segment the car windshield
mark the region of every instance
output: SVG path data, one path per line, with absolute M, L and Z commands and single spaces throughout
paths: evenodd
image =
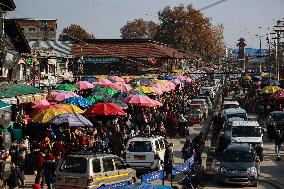
M 247 117 L 246 113 L 234 113 L 230 114 L 227 114 L 227 119 L 234 117 L 244 118 L 242 119 L 246 120 L 247 118 Z
M 243 151 L 236 151 L 228 150 L 224 152 L 222 160 L 225 162 L 253 162 L 254 160 L 253 154 L 251 152 Z
M 224 104 L 223 107 L 223 109 L 235 108 L 239 108 L 239 105 L 235 104 Z
M 63 172 L 74 173 L 85 173 L 87 168 L 87 162 L 86 158 L 80 157 L 68 157 L 62 161 L 59 167 L 59 171 Z
M 235 137 L 261 137 L 261 129 L 258 127 L 248 126 L 244 126 L 242 127 L 233 127 L 232 130 L 232 136 Z
M 149 141 L 131 141 L 129 144 L 128 151 L 131 152 L 151 152 L 152 150 L 151 142 Z
M 284 113 L 278 113 L 276 114 L 271 114 L 272 116 L 273 121 L 278 121 L 276 122 L 280 121 L 278 122 L 283 121 L 284 121 Z

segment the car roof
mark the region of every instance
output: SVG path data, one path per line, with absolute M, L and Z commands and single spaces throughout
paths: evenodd
M 224 105 L 229 104 L 234 104 L 239 105 L 238 101 L 227 101 L 227 100 L 223 102 Z
M 226 109 L 225 112 L 226 114 L 239 113 L 246 113 L 246 111 L 244 109 L 240 108 L 228 108 L 230 109 Z
M 233 143 L 229 145 L 226 149 L 226 151 L 251 151 L 252 147 L 250 144 L 246 143 Z
M 232 126 L 252 126 L 259 127 L 260 126 L 258 122 L 256 121 L 233 121 L 232 124 Z
M 146 137 L 142 136 L 144 137 L 140 136 L 142 137 L 134 137 L 128 140 L 131 141 L 151 141 L 155 139 L 164 139 L 164 137 L 160 136 L 148 136 L 150 137 L 144 136 Z

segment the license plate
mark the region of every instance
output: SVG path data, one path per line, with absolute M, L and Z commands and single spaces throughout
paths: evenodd
M 68 183 L 78 183 L 79 179 L 80 178 L 65 178 L 65 182 Z
M 145 156 L 134 156 L 134 159 L 137 160 L 145 160 Z

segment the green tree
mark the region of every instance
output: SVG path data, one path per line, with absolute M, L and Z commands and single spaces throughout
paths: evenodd
M 88 33 L 86 30 L 79 25 L 73 24 L 71 24 L 71 25 L 63 29 L 62 33 L 59 36 L 59 41 L 72 41 L 77 42 L 77 43 L 87 39 L 94 39 L 95 37 L 94 38 L 93 34 Z
M 201 55 L 205 60 L 212 61 L 216 58 L 216 51 L 214 51 L 216 44 L 217 39 L 213 31 L 213 27 L 211 23 L 209 18 L 205 17 L 201 12 L 193 8 L 191 4 L 186 7 L 182 5 L 172 8 L 167 6 L 161 11 L 158 14 L 160 22 L 158 26 L 157 31 L 155 36 L 155 40 L 168 44 L 175 48 L 183 50 L 188 51 L 194 52 Z M 219 37 L 223 37 L 220 34 Z
M 142 19 L 136 19 L 132 21 L 128 21 L 126 25 L 123 26 L 120 30 L 122 39 L 153 39 L 157 29 L 157 24 L 152 21 L 146 21 Z

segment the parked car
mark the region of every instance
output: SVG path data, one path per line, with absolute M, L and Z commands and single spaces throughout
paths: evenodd
M 211 100 L 209 96 L 207 96 L 201 95 L 196 98 L 201 99 L 205 99 L 208 106 L 208 110 L 211 111 L 213 107 Z
M 191 104 L 201 104 L 201 107 L 200 107 L 203 113 L 203 118 L 207 118 L 209 110 L 208 105 L 209 104 L 207 104 L 205 99 L 200 99 L 196 98 L 198 99 L 193 99 L 191 100 Z
M 204 95 L 208 94 L 212 100 L 213 99 L 215 98 L 215 91 L 213 87 L 209 86 L 202 86 L 204 87 L 200 87 L 199 93 L 200 95 Z
M 76 154 L 74 155 L 70 155 L 64 158 L 60 161 L 56 171 L 55 187 L 59 189 L 81 188 L 88 189 L 95 189 L 104 186 L 111 185 L 122 182 L 132 182 L 136 180 L 136 171 L 124 163 L 121 158 L 117 156 L 108 154 L 107 155 L 99 154 L 94 155 L 80 154 Z
M 260 161 L 254 148 L 251 144 L 245 143 L 235 143 L 228 146 L 224 151 L 221 157 L 220 166 L 218 173 L 218 180 L 220 184 L 225 184 L 223 183 L 230 184 L 251 185 L 257 187 L 260 170 Z

